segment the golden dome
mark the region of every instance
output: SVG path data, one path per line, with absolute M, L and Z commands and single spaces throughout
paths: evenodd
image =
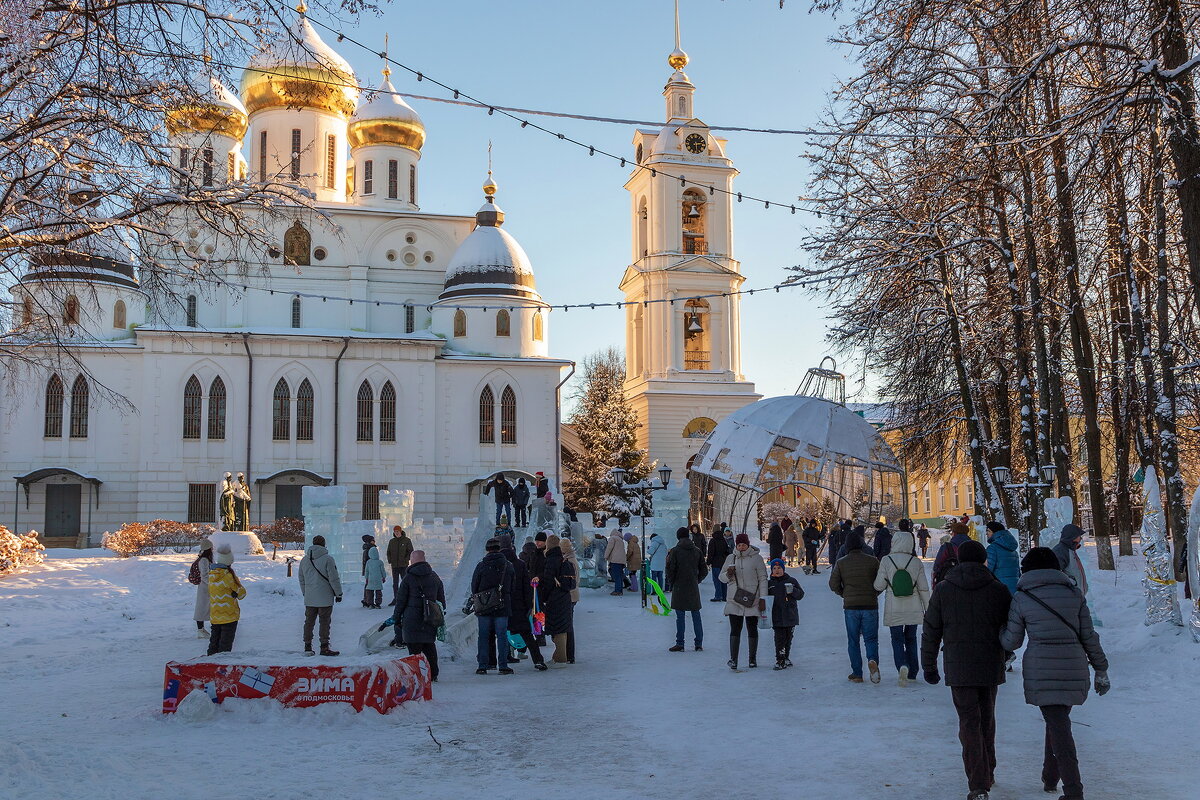
M 689 62 L 689 58 L 687 54 L 678 47 L 668 55 L 668 62 L 671 67 L 677 70 L 682 70 Z
M 348 141 L 352 149 L 369 145 L 392 145 L 404 147 L 419 152 L 425 140 L 425 129 L 419 114 L 399 96 L 387 78 L 388 70 L 385 70 L 385 79 L 380 89 L 355 111 L 348 129 Z
M 281 39 L 252 60 L 242 76 L 241 95 L 249 114 L 271 108 L 309 108 L 350 117 L 354 112 L 359 93 L 356 77 L 349 63 L 322 40 L 306 17 L 301 14 Z
M 196 87 L 194 100 L 171 109 L 166 113 L 166 126 L 169 134 L 173 136 L 188 132 L 213 133 L 227 136 L 237 141 L 241 141 L 247 129 L 247 112 L 240 100 L 214 76 L 209 76 L 209 87 Z

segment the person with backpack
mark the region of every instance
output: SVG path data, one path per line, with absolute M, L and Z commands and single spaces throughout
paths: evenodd
M 515 527 L 520 528 L 524 528 L 528 526 L 528 508 L 530 501 L 530 489 L 524 477 L 519 477 L 517 483 L 513 488 L 511 494 L 511 500 L 515 517 L 514 522 Z
M 961 560 L 933 590 L 924 617 L 921 647 L 921 661 L 925 681 L 933 686 L 939 683 L 938 656 L 942 652 L 946 684 L 950 687 L 959 723 L 959 737 L 969 790 L 967 800 L 986 800 L 993 785 L 996 764 L 995 745 L 995 705 L 998 687 L 1005 682 L 1006 653 L 1001 645 L 1000 633 L 1007 623 L 1012 596 L 985 566 L 987 552 L 982 544 L 969 539 L 958 548 L 956 556 Z
M 701 651 L 703 642 L 703 626 L 700 612 L 702 607 L 699 587 L 707 573 L 704 555 L 691 538 L 688 528 L 680 527 L 676 531 L 677 544 L 666 554 L 664 567 L 667 580 L 671 587 L 671 605 L 676 617 L 676 644 L 668 649 L 671 653 L 685 651 L 686 612 L 690 612 L 692 619 L 695 651 Z
M 1108 664 L 1084 597 L 1068 576 L 1061 571 L 1056 554 L 1048 548 L 1038 547 L 1030 550 L 1021 563 L 1022 573 L 1010 608 L 1006 625 L 1000 634 L 1000 645 L 1013 653 L 1021 647 L 1028 633 L 1029 641 L 1021 664 L 1026 703 L 1040 708 L 1046 729 L 1042 779 L 1045 792 L 1055 792 L 1061 780 L 1063 793 L 1059 800 L 1082 800 L 1084 794 L 1070 718 L 1071 707 L 1086 702 L 1090 683 L 1089 664 L 1095 672 L 1094 688 L 1101 697 L 1109 690 Z
M 847 679 L 854 683 L 863 683 L 862 642 L 865 646 L 871 682 L 878 684 L 881 679 L 878 664 L 878 591 L 875 587 L 880 562 L 867 551 L 860 526 L 849 534 L 844 545 L 846 554 L 837 560 L 828 582 L 829 588 L 843 599 L 843 606 L 849 658 L 852 670 Z
M 371 609 L 382 609 L 382 594 L 383 584 L 386 577 L 386 569 L 379 555 L 378 547 L 372 546 L 368 552 L 368 558 L 365 569 L 365 580 L 363 602 L 363 607 Z
M 393 619 L 396 636 L 392 644 L 396 647 L 399 639 L 403 641 L 410 655 L 424 655 L 429 663 L 431 680 L 437 682 L 439 673 L 438 654 L 436 642 L 438 630 L 444 622 L 445 594 L 442 581 L 428 563 L 423 550 L 414 550 L 411 555 L 411 562 L 400 585 Z M 439 604 L 435 609 L 431 604 Z
M 804 597 L 804 591 L 796 579 L 786 573 L 786 562 L 782 559 L 775 559 L 770 562 L 770 576 L 768 580 L 767 594 L 772 598 L 771 613 L 776 659 L 773 669 L 777 671 L 792 666 L 790 651 L 795 627 L 798 623 L 798 601 Z
M 884 625 L 889 627 L 895 666 L 898 673 L 898 682 L 901 687 L 908 686 L 909 680 L 917 677 L 919 666 L 919 653 L 917 641 L 917 628 L 922 623 L 929 600 L 930 590 L 923 563 L 915 555 L 915 541 L 910 531 L 902 529 L 894 535 L 891 553 L 883 557 L 874 584 L 875 589 L 884 593 Z
M 943 542 L 935 558 L 932 573 L 932 583 L 935 588 L 960 562 L 959 548 L 968 541 L 975 541 L 970 538 L 968 526 L 960 521 L 950 524 L 950 540 Z
M 512 597 L 515 572 L 502 553 L 499 539 L 491 538 L 485 543 L 486 554 L 476 566 L 472 575 L 471 586 L 473 609 L 478 625 L 477 658 L 477 675 L 487 675 L 491 663 L 493 640 L 495 644 L 499 674 L 510 675 L 514 672 L 508 665 L 507 623 L 512 611 Z
M 208 572 L 208 591 L 210 602 L 211 633 L 207 654 L 211 655 L 232 650 L 240 614 L 240 606 L 238 601 L 246 596 L 246 591 L 233 570 L 234 556 L 230 544 L 222 544 L 217 547 L 216 560 Z
M 320 655 L 328 657 L 337 656 L 340 652 L 330 649 L 330 629 L 333 603 L 342 601 L 342 587 L 336 563 L 326 548 L 324 536 L 316 535 L 299 566 L 298 578 L 305 606 L 303 633 L 305 655 L 315 655 L 312 646 L 314 626 L 319 620 Z
M 720 580 L 720 573 L 730 553 L 722 526 L 718 524 L 713 526 L 712 534 L 708 542 L 706 556 L 706 562 L 711 573 L 714 586 L 714 596 L 709 602 L 727 602 L 727 584 Z
M 206 538 L 200 543 L 200 552 L 190 567 L 188 577 L 189 582 L 196 586 L 196 596 L 193 615 L 197 630 L 197 638 L 202 639 L 210 638 L 210 632 L 205 629 L 204 623 L 210 620 L 210 602 L 208 580 L 209 571 L 213 562 L 213 546 L 210 540 Z
M 987 559 L 986 565 L 998 579 L 1008 587 L 1011 593 L 1016 594 L 1019 575 L 1018 544 L 1014 536 L 1000 522 L 993 520 L 985 524 L 988 532 Z

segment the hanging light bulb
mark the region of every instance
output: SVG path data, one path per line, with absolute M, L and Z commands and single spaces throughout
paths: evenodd
M 690 320 L 687 327 L 687 331 L 690 333 L 696 333 L 703 332 L 703 328 L 700 322 L 697 312 L 692 312 Z

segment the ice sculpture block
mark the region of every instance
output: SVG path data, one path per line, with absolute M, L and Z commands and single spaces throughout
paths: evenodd
M 305 523 L 305 548 L 311 547 L 314 536 L 320 535 L 324 537 L 327 549 L 334 558 L 343 583 L 362 583 L 361 562 L 347 564 L 343 551 L 347 549 L 348 543 L 344 541 L 347 508 L 348 490 L 343 486 L 304 486 L 302 490 L 302 506 Z M 356 555 L 361 560 L 361 539 Z M 348 575 L 347 566 L 353 566 Z

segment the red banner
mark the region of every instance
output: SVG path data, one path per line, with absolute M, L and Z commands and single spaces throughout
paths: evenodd
M 171 662 L 166 665 L 163 696 L 163 713 L 173 713 L 181 700 L 193 691 L 203 691 L 215 702 L 219 703 L 228 697 L 247 698 L 270 698 L 290 707 L 309 707 L 325 703 L 347 703 L 357 711 L 370 707 L 382 714 L 404 702 L 413 699 L 432 700 L 432 692 L 428 662 L 422 654 L 367 665 L 335 666 L 330 665 L 288 666 L 235 665 L 199 662 Z

